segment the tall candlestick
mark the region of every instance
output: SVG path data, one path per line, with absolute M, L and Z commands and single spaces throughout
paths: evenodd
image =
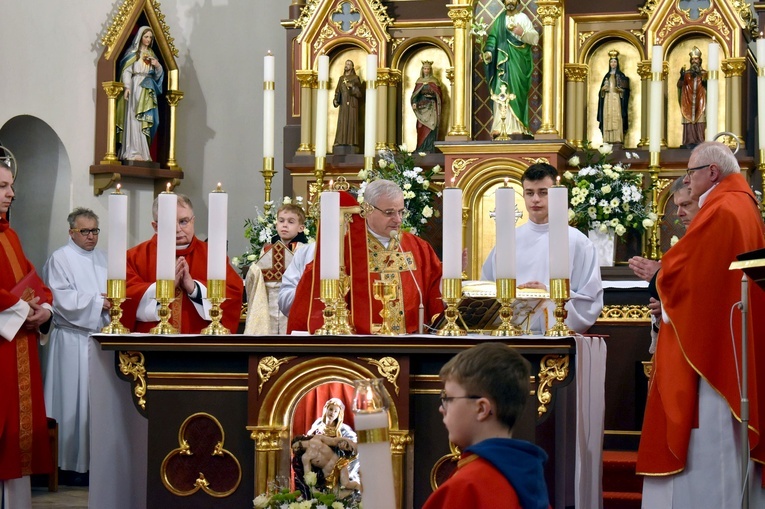
M 317 100 L 316 123 L 315 157 L 320 158 L 326 157 L 327 145 L 328 90 L 327 87 L 329 63 L 329 57 L 321 54 L 318 58 L 318 81 Z
M 217 188 L 209 194 L 208 237 L 208 253 L 207 280 L 226 280 L 226 269 L 228 264 L 226 256 L 227 238 L 227 215 L 228 197 L 227 193 L 223 191 L 219 182 Z
M 719 130 L 719 77 L 720 59 L 719 55 L 720 49 L 720 45 L 713 41 L 708 48 L 708 71 L 707 94 L 706 141 L 713 141 Z
M 165 280 L 175 280 L 176 243 L 177 215 L 177 195 L 171 192 L 162 192 L 158 198 L 157 256 L 156 265 L 156 278 L 158 281 Z
M 495 256 L 496 262 L 496 279 L 515 279 L 516 275 L 515 225 L 515 190 L 511 187 L 501 187 L 497 189 L 495 196 L 496 248 Z
M 367 54 L 366 85 L 366 103 L 365 124 L 364 147 L 364 158 L 374 157 L 376 140 L 377 94 L 375 83 L 377 76 L 377 54 Z
M 762 33 L 756 42 L 757 66 L 757 79 L 758 101 L 758 132 L 759 150 L 765 150 L 765 38 Z M 765 161 L 760 161 L 761 165 Z
M 661 76 L 663 69 L 663 49 L 661 45 L 654 45 L 652 51 L 652 59 L 651 64 L 652 80 L 650 85 L 649 118 L 649 152 L 659 152 L 661 145 L 661 129 L 662 107 L 663 92 Z
M 462 237 L 462 189 L 455 187 L 446 187 L 443 193 L 443 232 L 442 236 L 443 262 L 443 278 L 461 279 L 461 270 Z
M 275 91 L 275 57 L 269 52 L 264 58 L 264 97 L 263 120 L 263 157 L 274 158 L 274 125 Z
M 335 280 L 340 278 L 339 270 L 340 262 L 339 252 L 340 246 L 340 197 L 339 192 L 333 191 L 325 191 L 321 193 L 320 204 L 320 251 L 321 255 L 320 268 L 320 276 L 322 280 L 328 279 Z
M 560 186 L 553 186 L 548 189 L 549 244 L 550 268 L 550 279 L 570 279 L 569 256 L 568 204 L 568 191 L 566 187 Z
M 127 228 L 127 214 L 128 196 L 121 193 L 121 185 L 117 184 L 117 190 L 109 195 L 108 202 L 109 215 L 108 224 L 108 271 L 107 279 L 112 280 L 126 280 L 126 274 Z

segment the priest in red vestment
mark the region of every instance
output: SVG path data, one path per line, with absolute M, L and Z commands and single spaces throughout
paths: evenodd
M 741 313 L 735 306 L 741 299 L 742 271 L 728 269 L 739 254 L 765 247 L 763 222 L 754 196 L 728 146 L 715 142 L 707 142 L 698 146 L 691 155 L 685 180 L 691 191 L 691 198 L 699 200 L 700 209 L 684 236 L 663 258 L 657 281 L 657 289 L 662 303 L 664 324 L 660 329 L 638 455 L 637 472 L 644 475 L 643 507 L 740 507 L 741 476 L 737 434 L 741 418 Z M 759 463 L 765 462 L 765 442 L 761 437 L 765 423 L 765 344 L 765 292 L 752 283 L 749 288 L 748 342 L 749 444 L 752 459 Z M 752 491 L 759 490 L 759 477 Z
M 0 499 L 11 509 L 31 507 L 30 474 L 49 473 L 54 467 L 50 452 L 43 388 L 38 353 L 39 327 L 48 325 L 52 315 L 52 294 L 36 274 L 35 269 L 24 254 L 17 233 L 11 229 L 6 216 L 14 195 L 12 184 L 15 176 L 5 162 L 0 162 Z
M 210 304 L 206 297 L 208 244 L 195 237 L 193 207 L 189 197 L 178 193 L 176 237 L 176 256 L 175 299 L 170 306 L 172 314 L 170 322 L 180 333 L 197 334 L 210 324 L 209 310 Z M 158 323 L 156 296 L 156 270 L 157 238 L 156 233 L 151 239 L 128 250 L 127 257 L 127 299 L 122 306 L 124 310 L 122 324 L 134 332 L 147 332 Z M 220 323 L 233 333 L 237 331 L 240 319 L 243 289 L 242 279 L 228 263 L 226 275 L 226 299 L 221 305 L 223 315 Z M 158 201 L 155 199 L 152 212 L 154 219 L 151 225 L 157 230 Z
M 382 279 L 397 284 L 398 296 L 393 302 L 392 330 L 399 333 L 417 333 L 420 302 L 424 307 L 424 320 L 426 324 L 444 309 L 439 288 L 442 270 L 441 263 L 431 246 L 423 240 L 407 232 L 399 232 L 406 211 L 403 193 L 395 182 L 380 179 L 371 183 L 365 188 L 363 207 L 347 192 L 341 192 L 341 210 L 351 217 L 343 242 L 343 262 L 349 278 L 349 290 L 347 300 L 349 311 L 349 321 L 358 334 L 371 334 L 379 330 L 382 320 L 380 313 L 382 306 L 380 301 L 374 298 L 373 282 Z M 319 298 L 321 251 L 316 248 L 317 242 L 302 249 L 316 249 L 315 257 L 307 264 L 295 291 L 294 301 L 289 311 L 288 332 L 306 330 L 312 333 L 323 325 L 323 304 Z

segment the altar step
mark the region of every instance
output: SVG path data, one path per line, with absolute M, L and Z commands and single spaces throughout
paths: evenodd
M 635 474 L 636 468 L 637 453 L 633 451 L 625 451 L 603 450 L 603 475 L 602 480 L 604 509 L 640 509 L 642 498 L 642 487 L 643 477 Z

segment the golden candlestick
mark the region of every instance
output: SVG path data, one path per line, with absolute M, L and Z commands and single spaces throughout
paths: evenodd
M 658 215 L 658 210 L 659 188 L 658 189 L 660 166 L 660 158 L 658 152 L 650 152 L 649 171 L 651 182 L 651 205 L 648 211 Z M 660 224 L 657 221 L 651 229 L 649 244 L 648 249 L 649 257 L 654 260 L 660 260 L 662 255 L 660 248 L 659 237 Z
M 109 313 L 111 321 L 108 325 L 102 328 L 101 332 L 105 334 L 127 334 L 131 331 L 121 324 L 120 320 L 122 316 L 122 310 L 120 306 L 122 302 L 126 299 L 126 280 L 111 279 L 107 281 L 107 299 L 110 303 Z
M 179 332 L 168 322 L 171 316 L 171 312 L 169 305 L 174 299 L 175 289 L 174 280 L 156 280 L 156 299 L 160 306 L 158 313 L 161 322 L 150 330 L 150 334 L 159 334 L 163 335 L 170 334 L 176 334 Z
M 355 329 L 350 323 L 348 319 L 348 311 L 346 303 L 346 296 L 350 289 L 350 279 L 346 273 L 342 265 L 340 269 L 339 291 L 339 295 L 336 301 L 335 307 L 337 334 L 342 335 L 350 335 L 355 334 Z
M 263 168 L 261 172 L 264 179 L 264 188 L 265 200 L 264 209 L 267 214 L 271 207 L 271 198 L 272 182 L 274 175 L 279 172 L 274 170 L 274 157 L 263 157 Z
M 314 175 L 316 179 L 318 185 L 320 189 L 323 185 L 323 181 L 325 173 L 326 157 L 315 157 L 315 164 Z
M 202 329 L 201 333 L 205 335 L 226 335 L 230 334 L 230 330 L 221 324 L 222 312 L 220 305 L 226 298 L 226 280 L 207 280 L 207 299 L 211 304 L 210 315 L 211 321 L 210 325 Z
M 382 335 L 398 335 L 393 330 L 391 326 L 391 309 L 392 301 L 397 298 L 397 284 L 394 282 L 386 282 L 382 280 L 378 280 L 373 283 L 374 298 L 382 302 L 382 307 L 380 314 L 382 321 L 381 327 L 377 334 Z
M 341 333 L 338 331 L 337 302 L 340 298 L 340 279 L 321 279 L 320 286 L 320 297 L 325 306 L 323 311 L 324 321 L 324 325 L 313 333 L 319 335 L 336 335 Z
M 512 325 L 513 312 L 512 303 L 515 299 L 516 295 L 516 280 L 508 278 L 501 278 L 496 280 L 496 297 L 501 306 L 499 314 L 501 323 L 497 329 L 492 332 L 492 336 L 500 336 L 504 337 L 511 336 L 518 336 L 522 335 L 522 330 L 516 325 Z
M 564 322 L 567 315 L 565 308 L 565 303 L 569 300 L 570 294 L 570 281 L 568 278 L 550 279 L 550 297 L 554 302 L 556 307 L 554 313 L 556 323 L 543 334 L 547 337 L 562 337 L 571 336 L 575 334 Z
M 758 169 L 761 173 L 761 183 L 763 195 L 763 199 L 760 205 L 761 210 L 761 214 L 765 220 L 765 148 L 761 148 L 758 150 L 759 154 L 759 162 L 757 166 Z
M 447 322 L 438 332 L 438 336 L 461 336 L 466 334 L 465 330 L 459 328 L 456 324 L 457 319 L 461 317 L 459 312 L 458 305 L 462 295 L 461 284 L 462 282 L 460 278 L 446 278 L 442 280 L 442 299 L 447 307 L 444 313 Z

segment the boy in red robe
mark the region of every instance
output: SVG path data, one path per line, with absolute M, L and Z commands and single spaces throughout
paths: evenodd
M 528 442 L 511 438 L 513 427 L 522 413 L 529 394 L 529 365 L 518 352 L 501 343 L 484 343 L 459 353 L 441 368 L 440 377 L 444 382 L 440 411 L 449 434 L 449 440 L 463 451 L 456 470 L 427 500 L 423 509 L 467 507 L 518 509 L 549 509 L 549 497 L 544 476 L 544 466 L 547 456 L 542 449 Z

